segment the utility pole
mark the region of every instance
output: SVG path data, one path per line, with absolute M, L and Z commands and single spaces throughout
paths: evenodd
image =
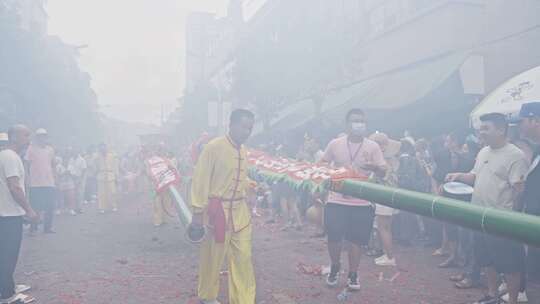
M 163 127 L 165 119 L 164 118 L 164 104 L 165 103 L 161 102 L 161 127 Z

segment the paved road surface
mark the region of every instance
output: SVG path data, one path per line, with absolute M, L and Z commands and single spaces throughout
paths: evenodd
M 16 277 L 18 282 L 31 284 L 33 288 L 31 294 L 38 298 L 38 303 L 51 304 L 84 304 L 195 303 L 197 255 L 197 249 L 183 241 L 183 232 L 175 221 L 162 228 L 154 228 L 151 223 L 151 208 L 141 198 L 134 202 L 123 202 L 118 213 L 98 215 L 92 205 L 86 207 L 84 215 L 74 216 L 64 215 L 57 217 L 56 228 L 57 234 L 51 235 L 38 234 L 32 238 L 25 235 L 21 257 Z M 297 268 L 300 263 L 312 268 L 327 263 L 327 256 L 323 241 L 306 238 L 307 232 L 282 232 L 275 226 L 264 225 L 262 220 L 255 220 L 254 256 L 258 286 L 258 303 L 271 304 L 321 304 L 338 303 L 337 296 L 343 288 L 329 289 L 324 286 L 324 277 L 303 273 Z M 351 294 L 345 303 L 394 304 L 442 304 L 471 302 L 481 295 L 481 290 L 457 291 L 448 280 L 451 270 L 440 270 L 435 267 L 441 260 L 430 256 L 432 249 L 416 248 L 398 248 L 403 267 L 408 271 L 398 272 L 392 268 L 375 267 L 371 259 L 364 258 L 361 264 L 360 278 L 363 288 L 362 292 Z M 534 291 L 540 291 L 539 285 L 529 287 Z M 221 301 L 226 304 L 225 287 Z

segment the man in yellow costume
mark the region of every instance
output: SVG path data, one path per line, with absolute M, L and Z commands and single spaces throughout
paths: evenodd
M 194 172 L 191 192 L 192 196 L 193 219 L 189 229 L 193 231 L 200 230 L 205 224 L 207 228 L 207 234 L 201 245 L 199 271 L 198 296 L 202 304 L 218 304 L 219 283 L 221 267 L 226 256 L 228 261 L 228 268 L 229 304 L 255 304 L 256 285 L 252 262 L 252 238 L 251 213 L 246 201 L 247 192 L 249 187 L 247 160 L 246 150 L 242 144 L 250 137 L 254 122 L 254 115 L 249 111 L 240 109 L 232 112 L 230 117 L 229 134 L 215 139 L 208 143 L 203 150 L 199 158 Z
M 112 208 L 113 213 L 117 211 L 116 192 L 116 185 L 119 174 L 119 165 L 116 157 L 112 152 L 108 151 L 106 144 L 101 144 L 99 147 L 99 151 L 96 159 L 97 175 L 98 208 L 100 213 L 104 213 Z

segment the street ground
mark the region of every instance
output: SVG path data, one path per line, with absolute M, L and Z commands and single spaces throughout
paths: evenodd
M 185 241 L 183 231 L 175 219 L 170 218 L 168 225 L 156 229 L 151 222 L 151 205 L 144 200 L 147 196 L 142 195 L 132 200 L 124 200 L 118 213 L 98 215 L 93 204 L 86 206 L 84 214 L 76 216 L 62 215 L 57 217 L 55 226 L 56 234 L 50 235 L 38 234 L 30 238 L 26 233 L 16 275 L 17 282 L 31 284 L 33 288 L 30 293 L 38 299 L 38 303 L 49 304 L 83 304 L 196 303 L 197 267 L 197 248 Z M 324 240 L 307 238 L 309 231 L 281 231 L 277 225 L 266 225 L 262 219 L 256 219 L 254 233 L 254 258 L 258 287 L 257 304 L 322 304 L 339 303 L 338 296 L 343 290 L 346 276 L 342 276 L 342 286 L 335 289 L 325 287 L 323 276 L 317 275 L 322 265 L 328 264 Z M 431 256 L 432 248 L 411 247 L 397 249 L 402 269 L 376 267 L 371 258 L 363 258 L 359 274 L 363 290 L 356 293 L 348 293 L 348 297 L 340 303 L 385 304 L 458 304 L 472 302 L 482 295 L 482 291 L 478 289 L 463 291 L 455 289 L 447 278 L 458 270 L 442 270 L 435 267 L 442 260 Z M 540 303 L 540 285 L 529 285 L 529 303 Z M 227 304 L 226 289 L 226 276 L 224 274 L 220 301 Z

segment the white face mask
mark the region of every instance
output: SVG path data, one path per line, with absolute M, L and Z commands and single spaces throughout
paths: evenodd
M 351 131 L 352 135 L 359 136 L 363 136 L 365 135 L 367 130 L 367 126 L 366 123 L 360 122 L 354 122 L 352 123 L 351 124 Z

